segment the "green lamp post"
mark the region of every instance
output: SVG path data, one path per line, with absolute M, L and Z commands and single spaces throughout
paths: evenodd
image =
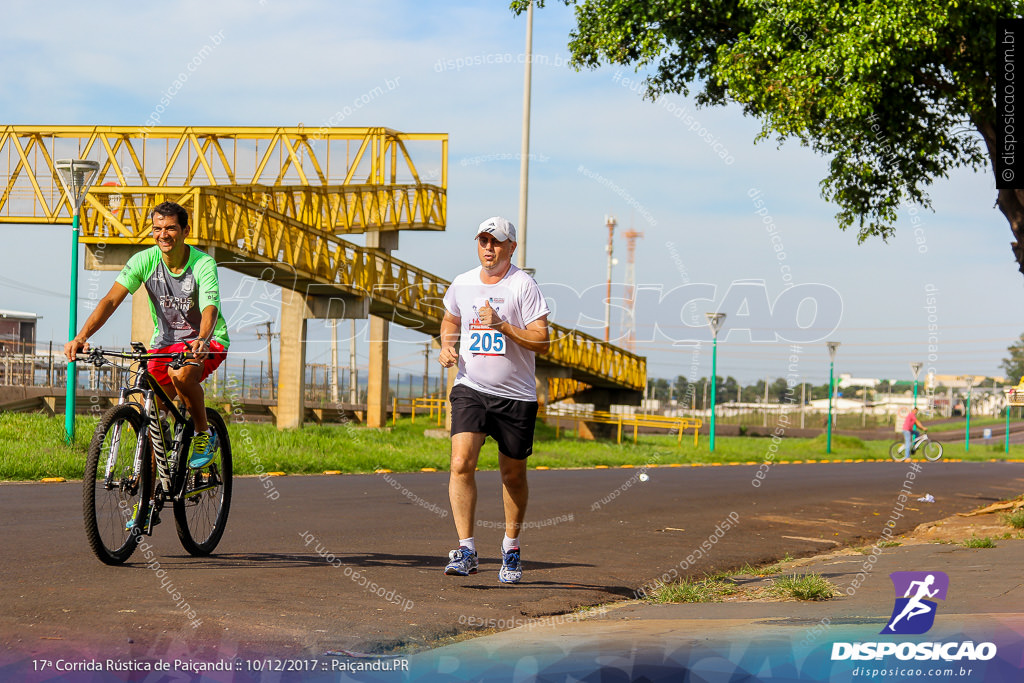
M 715 416 L 716 394 L 717 352 L 717 334 L 726 316 L 724 313 L 706 313 L 707 319 L 712 331 L 713 339 L 712 367 L 711 380 L 711 406 L 709 432 L 710 438 L 710 451 L 714 453 L 715 447 Z
M 967 394 L 965 402 L 965 414 L 966 418 L 965 435 L 965 452 L 969 452 L 969 444 L 970 416 L 971 410 L 970 406 L 972 395 L 972 388 L 974 380 L 974 376 L 962 376 L 961 379 L 967 384 Z
M 924 364 L 920 362 L 911 362 L 910 365 L 914 377 L 913 394 L 913 406 L 916 410 L 917 406 L 918 382 L 919 373 L 923 365 Z
M 827 346 L 830 357 L 830 371 L 828 409 L 827 434 L 826 454 L 831 454 L 832 413 L 833 386 L 834 370 L 834 360 L 836 352 L 841 342 L 833 342 L 827 342 Z
M 81 206 L 88 191 L 94 182 L 100 166 L 96 161 L 76 159 L 63 159 L 55 162 L 58 177 L 66 195 L 68 202 L 73 206 L 72 219 L 72 241 L 69 304 L 69 334 L 68 339 L 72 339 L 77 333 L 78 263 L 79 229 L 79 215 Z M 73 443 L 75 428 L 75 409 L 77 374 L 76 363 L 72 361 L 67 365 L 65 419 L 65 437 L 68 444 Z

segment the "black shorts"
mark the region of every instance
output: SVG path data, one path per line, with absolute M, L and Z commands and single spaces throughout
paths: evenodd
M 482 433 L 492 437 L 497 443 L 500 453 L 517 460 L 525 459 L 531 454 L 539 403 L 504 398 L 480 392 L 461 384 L 453 386 L 450 395 L 452 414 L 451 435 L 465 432 Z

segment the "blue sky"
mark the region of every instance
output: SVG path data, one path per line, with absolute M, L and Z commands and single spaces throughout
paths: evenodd
M 647 102 L 624 79 L 641 80 L 632 70 L 610 67 L 577 73 L 565 65 L 573 11 L 556 2 L 535 13 L 531 154 L 527 260 L 554 305 L 556 322 L 603 335 L 606 213 L 617 217 L 615 281 L 626 277 L 624 230 L 631 226 L 645 235 L 636 245 L 638 352 L 648 357 L 650 376 L 708 375 L 710 352 L 703 313 L 721 308 L 728 316 L 719 338 L 719 375 L 734 375 L 743 383 L 786 375 L 791 344 L 765 342 L 766 335 L 802 341 L 798 372 L 805 382 L 828 381 L 826 338 L 841 341 L 835 370 L 861 377 L 910 379 L 909 362 L 920 360 L 940 374 L 998 375 L 1006 349 L 1024 330 L 1021 307 L 1024 280 L 1011 256 L 1009 226 L 995 207 L 992 173 L 959 172 L 931 187 L 936 211 L 902 209 L 895 238 L 858 245 L 856 235 L 835 228 L 834 209 L 817 192 L 828 161 L 795 144 L 753 143 L 760 126 L 733 107 L 700 110 L 682 96 Z M 223 37 L 174 97 L 161 118 L 164 125 L 322 125 L 350 107 L 340 125 L 390 127 L 401 131 L 449 133 L 448 231 L 441 233 L 403 233 L 396 256 L 449 279 L 476 264 L 472 235 L 480 221 L 496 213 L 517 221 L 525 17 L 514 17 L 502 3 L 336 3 L 324 1 L 236 0 L 151 5 L 104 2 L 65 5 L 44 15 L 37 3 L 9 3 L 0 33 L 0 120 L 7 124 L 97 124 L 142 126 L 176 76 L 216 34 Z M 57 293 L 67 290 L 69 227 L 0 225 L 0 307 L 42 314 L 39 338 L 65 338 L 68 310 Z M 391 355 L 393 372 L 422 373 L 422 335 L 395 330 Z M 95 338 L 100 344 L 124 343 L 129 322 L 125 309 Z M 327 362 L 327 327 L 311 322 L 309 361 Z M 234 330 L 234 350 L 262 358 L 254 330 Z M 83 273 L 82 285 L 106 292 L 114 274 Z M 249 291 L 239 275 L 223 274 L 225 293 Z M 379 85 L 385 91 L 357 109 L 352 105 Z M 687 340 L 704 340 L 697 354 Z M 611 335 L 622 334 L 615 314 Z

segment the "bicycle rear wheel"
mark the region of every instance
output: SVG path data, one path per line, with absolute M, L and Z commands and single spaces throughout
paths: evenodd
M 894 442 L 889 449 L 889 454 L 892 459 L 896 461 L 901 461 L 906 459 L 905 448 L 905 444 L 901 442 Z
M 927 460 L 932 461 L 938 460 L 942 456 L 943 450 L 941 443 L 929 440 L 924 447 L 923 451 Z
M 230 506 L 232 486 L 232 468 L 231 449 L 226 427 L 220 415 L 207 407 L 207 419 L 216 436 L 218 448 L 210 464 L 200 469 L 187 471 L 184 491 L 181 497 L 174 502 L 174 514 L 178 535 L 184 549 L 194 556 L 208 555 L 216 548 L 224 532 Z M 187 433 L 192 433 L 191 421 L 186 427 Z M 181 465 L 186 466 L 188 448 L 186 446 L 186 456 Z M 186 443 L 191 444 L 191 437 Z
M 149 444 L 145 437 L 143 417 L 134 405 L 122 404 L 108 409 L 101 418 L 89 446 L 85 471 L 83 477 L 83 512 L 86 535 L 91 549 L 102 562 L 112 565 L 122 564 L 132 555 L 142 535 L 133 520 L 146 520 L 150 503 L 152 482 Z M 141 453 L 140 467 L 137 472 L 134 465 L 137 452 Z

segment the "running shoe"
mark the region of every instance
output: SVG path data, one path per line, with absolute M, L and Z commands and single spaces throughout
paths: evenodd
M 502 566 L 499 572 L 499 578 L 500 582 L 514 584 L 520 582 L 522 575 L 522 567 L 520 557 L 520 549 L 517 547 L 502 552 Z
M 478 560 L 477 553 L 464 546 L 460 546 L 460 548 L 449 552 L 449 562 L 445 569 L 445 575 L 451 575 L 464 576 L 477 573 L 478 567 Z
M 145 531 L 160 523 L 159 515 L 154 516 L 155 509 L 153 505 L 150 505 L 147 516 L 146 524 L 142 527 L 142 531 Z M 135 527 L 138 514 L 139 503 L 137 501 L 133 507 L 132 514 L 125 526 L 125 531 L 131 531 Z
M 193 436 L 192 443 L 192 450 L 188 465 L 191 469 L 198 469 L 207 466 L 213 459 L 217 446 L 215 433 L 201 432 Z

